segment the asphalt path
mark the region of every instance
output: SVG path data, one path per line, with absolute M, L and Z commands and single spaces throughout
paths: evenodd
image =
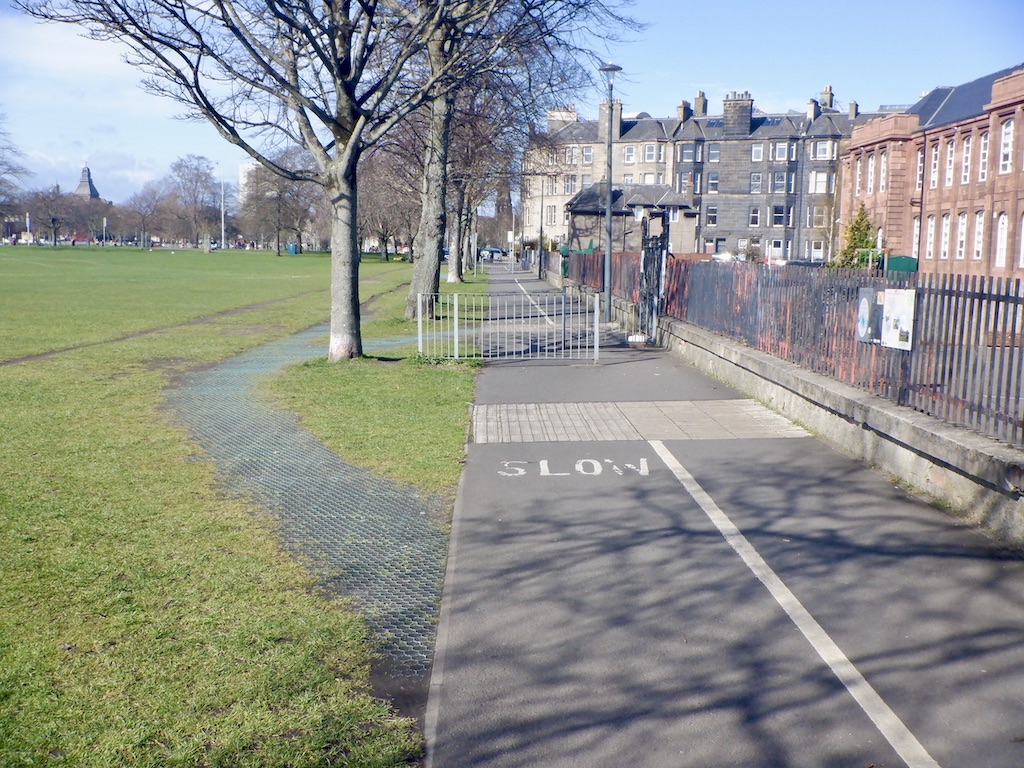
M 590 767 L 885 766 L 1001 767 L 1024 766 L 1024 561 L 838 453 L 813 436 L 762 428 L 747 400 L 662 351 L 602 350 L 600 363 L 506 363 L 489 366 L 479 377 L 475 408 L 521 404 L 630 404 L 626 415 L 657 406 L 664 414 L 723 414 L 689 432 L 666 419 L 633 420 L 641 439 L 471 443 L 456 507 L 427 718 L 428 764 L 436 768 Z

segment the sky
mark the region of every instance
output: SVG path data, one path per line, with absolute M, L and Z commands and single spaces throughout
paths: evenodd
M 823 0 L 703 0 L 637 0 L 625 12 L 648 25 L 621 43 L 596 45 L 601 57 L 622 67 L 614 86 L 626 113 L 644 111 L 656 117 L 674 116 L 679 102 L 703 91 L 709 100 L 709 114 L 721 114 L 724 95 L 732 91 L 750 91 L 756 108 L 768 112 L 800 111 L 829 84 L 841 109 L 856 100 L 863 112 L 894 104 L 911 104 L 933 87 L 958 84 L 1024 62 L 1024 0 L 860 0 L 856 4 Z M 182 107 L 140 89 L 138 71 L 123 63 L 118 45 L 87 40 L 69 25 L 40 24 L 0 0 L 0 125 L 32 174 L 23 187 L 75 189 L 86 164 L 102 197 L 120 204 L 149 181 L 165 176 L 174 160 L 192 154 L 209 158 L 227 183 L 237 183 L 239 168 L 248 156 L 219 137 L 210 125 L 177 119 Z M 603 88 L 581 96 L 576 106 L 582 118 L 595 118 Z

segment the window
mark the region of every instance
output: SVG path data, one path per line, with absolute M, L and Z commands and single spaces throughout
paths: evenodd
M 946 142 L 945 174 L 944 183 L 945 187 L 951 187 L 953 184 L 954 166 L 955 146 L 955 141 L 951 139 Z
M 680 172 L 678 175 L 678 193 L 684 194 L 687 192 L 690 185 L 692 174 Z
M 754 172 L 750 174 L 750 183 L 749 190 L 751 194 L 760 194 L 762 190 L 762 174 L 759 172 Z
M 787 189 L 788 193 L 793 194 L 795 191 L 795 186 L 796 176 L 795 172 L 789 172 L 787 176 Z
M 816 194 L 823 194 L 828 192 L 829 173 L 825 171 L 811 171 L 809 175 L 809 193 Z
M 786 211 L 785 206 L 781 205 L 772 205 L 772 226 L 785 226 L 785 221 Z
M 634 184 L 634 176 L 631 174 L 624 174 L 623 179 L 623 184 Z
M 701 172 L 696 172 L 693 176 L 693 190 L 694 194 L 701 194 Z
M 659 172 L 656 176 L 656 182 L 659 186 L 664 184 L 664 174 L 663 172 Z
M 760 211 L 759 207 L 752 207 L 750 210 L 749 222 L 749 226 L 754 227 L 760 226 Z
M 644 147 L 644 162 L 654 162 L 656 157 L 656 145 L 652 144 L 645 144 Z
M 999 170 L 1000 175 L 1012 172 L 1012 163 L 1014 124 L 1013 118 L 1007 120 L 1002 124 L 1001 131 Z
M 524 209 L 524 220 L 523 224 L 528 227 L 532 226 L 532 220 L 533 218 L 532 213 L 532 209 L 527 205 Z
M 720 145 L 717 143 L 710 143 L 708 146 L 708 162 L 719 162 L 720 156 Z
M 997 268 L 1005 267 L 1006 263 L 1008 232 L 1008 218 L 1006 212 L 1000 214 L 997 221 L 996 240 L 995 259 L 994 266 Z
M 975 221 L 974 240 L 973 259 L 978 260 L 982 259 L 984 236 L 984 228 L 985 216 L 984 211 L 977 211 Z
M 643 184 L 648 185 L 653 185 L 655 182 L 655 177 L 654 173 L 645 173 L 643 176 Z
M 775 172 L 772 176 L 772 192 L 777 193 L 784 193 L 786 189 L 786 172 Z
M 572 175 L 565 175 L 563 183 L 563 193 L 566 195 L 571 195 L 576 193 L 577 189 L 578 177 L 574 174 Z
M 694 144 L 684 144 L 680 146 L 680 162 L 694 162 Z
M 709 172 L 707 179 L 707 193 L 718 193 L 719 189 L 719 176 L 718 172 Z
M 825 228 L 827 224 L 829 206 L 809 206 L 807 209 L 807 226 L 815 228 Z
M 971 135 L 963 138 L 962 147 L 962 155 L 961 178 L 960 183 L 964 185 L 968 184 L 970 180 L 971 161 L 972 139 Z
M 623 147 L 623 162 L 628 163 L 635 163 L 635 146 L 631 145 L 627 145 Z
M 658 162 L 664 162 L 665 156 L 665 145 L 660 143 L 657 147 L 657 158 Z
M 943 260 L 948 260 L 949 256 L 950 236 L 950 229 L 951 223 L 950 216 L 948 213 L 941 216 L 941 232 L 939 258 Z
M 978 182 L 984 182 L 987 180 L 987 171 L 989 148 L 989 136 L 988 132 L 983 132 L 980 137 L 979 161 L 978 174 Z
M 789 149 L 789 143 L 784 141 L 782 142 L 776 142 L 770 145 L 770 160 L 780 161 L 785 161 L 788 159 Z
M 916 190 L 921 191 L 923 187 L 924 159 L 924 150 L 920 149 L 917 153 L 916 180 Z
M 588 174 L 583 174 L 580 178 L 580 183 L 581 189 L 585 189 L 591 186 L 592 182 L 592 175 Z
M 937 143 L 932 145 L 931 152 L 929 187 L 931 189 L 936 189 L 938 185 L 939 163 L 939 147 Z
M 763 143 L 751 144 L 751 162 L 761 162 L 763 159 Z
M 866 192 L 869 196 L 874 193 L 875 172 L 875 154 L 868 155 L 867 170 L 867 185 Z
M 578 163 L 578 147 L 570 146 L 565 148 L 565 163 L 569 165 L 574 165 Z
M 935 218 L 933 214 L 927 218 L 927 226 L 925 248 L 925 258 L 929 260 L 934 259 L 934 246 L 935 224 Z
M 696 152 L 695 159 L 698 163 L 703 161 L 703 144 L 699 142 L 696 146 Z
M 957 237 L 956 260 L 964 260 L 965 256 L 966 246 L 967 212 L 962 212 L 958 215 L 957 230 Z
M 707 226 L 717 226 L 717 206 L 709 206 L 706 210 L 706 222 Z
M 551 195 L 555 195 L 557 187 L 557 177 L 553 175 L 546 177 L 547 185 L 546 194 Z
M 582 146 L 582 160 L 584 164 L 588 165 L 593 163 L 593 146 Z
M 546 224 L 554 226 L 557 222 L 557 206 L 551 205 L 546 207 Z
M 819 140 L 814 143 L 814 158 L 820 160 L 824 159 L 826 160 L 831 158 L 832 150 L 832 142 L 829 140 Z
M 679 207 L 670 207 L 668 210 L 670 223 L 678 223 L 680 219 L 679 218 Z
M 861 188 L 862 174 L 862 162 L 861 158 L 857 158 L 855 162 L 854 187 L 854 195 L 859 197 Z
M 770 241 L 769 255 L 773 258 L 777 259 L 782 257 L 784 253 L 782 240 L 777 239 Z
M 815 240 L 811 242 L 810 259 L 813 261 L 824 261 L 824 241 L 820 240 Z
M 883 194 L 886 190 L 887 176 L 887 153 L 883 151 L 880 153 L 879 168 L 879 192 Z
M 920 217 L 914 217 L 912 221 L 912 236 L 911 253 L 915 258 L 919 258 L 920 232 Z

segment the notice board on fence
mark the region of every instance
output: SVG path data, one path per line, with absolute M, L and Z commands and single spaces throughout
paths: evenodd
M 916 300 L 916 291 L 912 289 L 886 289 L 884 293 L 883 312 L 881 335 L 881 342 L 882 346 L 905 350 L 912 349 L 913 330 Z

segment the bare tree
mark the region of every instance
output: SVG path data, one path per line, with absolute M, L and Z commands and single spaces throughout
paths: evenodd
M 11 140 L 8 132 L 3 127 L 7 117 L 0 112 L 0 220 L 11 214 L 19 197 L 19 182 L 28 176 L 28 170 L 20 163 L 21 153 Z
M 207 242 L 214 223 L 212 214 L 219 204 L 219 197 L 213 163 L 205 157 L 190 154 L 173 162 L 169 173 L 163 183 L 170 197 L 175 215 L 181 221 L 186 239 L 198 247 L 201 242 Z
M 165 202 L 165 196 L 162 190 L 162 185 L 155 182 L 147 182 L 140 191 L 133 194 L 122 206 L 136 225 L 136 234 L 139 247 L 145 247 L 149 245 L 153 234 L 152 230 L 158 216 Z
M 260 166 L 249 175 L 240 209 L 250 227 L 262 234 L 273 231 L 277 255 L 281 255 L 281 232 L 293 234 L 300 249 L 302 248 L 303 236 L 315 218 L 318 205 L 323 196 L 323 188 L 308 181 L 302 182 L 282 176 Z M 274 155 L 275 162 L 283 166 L 292 166 L 309 162 L 309 158 L 302 158 L 304 151 L 297 145 Z

